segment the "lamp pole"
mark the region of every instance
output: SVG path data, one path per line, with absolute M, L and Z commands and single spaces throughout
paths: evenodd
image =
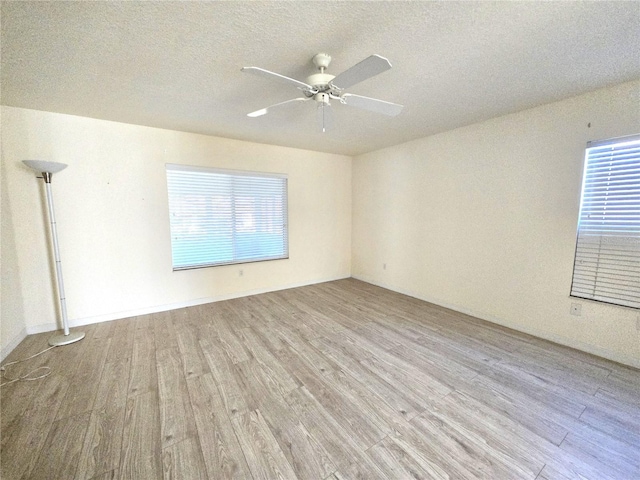
M 41 172 L 45 185 L 51 234 L 54 254 L 56 275 L 63 329 L 63 334 L 57 334 L 49 339 L 50 346 L 60 346 L 70 344 L 79 341 L 85 337 L 84 332 L 75 332 L 71 333 L 69 330 L 64 286 L 59 248 L 51 184 L 53 173 L 57 173 L 67 167 L 66 164 L 36 160 L 24 160 L 23 163 L 35 170 Z

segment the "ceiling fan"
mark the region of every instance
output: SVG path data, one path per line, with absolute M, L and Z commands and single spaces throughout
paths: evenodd
M 311 100 L 316 102 L 318 124 L 322 132 L 326 131 L 332 124 L 331 100 L 337 100 L 342 104 L 355 107 L 390 116 L 397 116 L 404 106 L 382 100 L 346 93 L 345 89 L 392 68 L 390 62 L 384 57 L 377 55 L 372 55 L 336 76 L 324 73 L 331 61 L 331 56 L 325 53 L 319 53 L 311 59 L 320 72 L 310 75 L 304 82 L 257 67 L 243 67 L 242 71 L 288 84 L 296 87 L 302 92 L 303 96 L 272 105 L 247 114 L 250 117 L 257 117 L 267 114 L 272 110 Z

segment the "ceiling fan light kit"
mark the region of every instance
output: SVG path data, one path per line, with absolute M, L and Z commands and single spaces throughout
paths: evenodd
M 344 92 L 345 89 L 381 73 L 391 68 L 390 62 L 384 57 L 377 55 L 372 55 L 336 76 L 325 73 L 331 61 L 331 56 L 325 53 L 319 53 L 311 59 L 319 72 L 311 75 L 306 79 L 306 83 L 286 76 L 257 67 L 245 67 L 241 69 L 243 72 L 250 73 L 294 86 L 303 92 L 304 96 L 275 104 L 247 114 L 251 118 L 265 115 L 271 110 L 294 104 L 311 100 L 315 101 L 317 105 L 317 116 L 319 129 L 324 132 L 331 126 L 331 100 L 337 100 L 342 104 L 390 116 L 397 116 L 404 106 L 394 103 Z

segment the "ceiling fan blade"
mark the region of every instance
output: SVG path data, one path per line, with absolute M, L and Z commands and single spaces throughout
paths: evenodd
M 251 73 L 258 76 L 274 80 L 291 85 L 294 85 L 299 88 L 305 90 L 310 91 L 314 91 L 313 87 L 305 83 L 286 76 L 257 67 L 244 67 L 240 70 L 243 72 Z
M 352 106 L 378 113 L 390 116 L 397 116 L 402 110 L 404 105 L 401 105 L 377 99 L 356 95 L 345 93 L 341 97 L 346 105 Z
M 333 124 L 333 112 L 331 107 L 329 103 L 319 102 L 317 106 L 316 116 L 318 128 L 320 132 L 324 133 L 332 128 Z
M 378 55 L 372 55 L 343 72 L 334 78 L 331 82 L 334 86 L 340 89 L 344 89 L 356 84 L 381 73 L 391 68 L 390 62 L 385 58 Z
M 247 114 L 247 116 L 252 117 L 258 117 L 267 114 L 271 109 L 278 108 L 284 105 L 295 103 L 305 102 L 309 100 L 310 98 L 303 97 L 305 98 L 297 98 L 278 103 Z

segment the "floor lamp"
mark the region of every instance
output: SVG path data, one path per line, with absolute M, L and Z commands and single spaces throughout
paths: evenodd
M 64 333 L 55 335 L 49 339 L 50 346 L 60 346 L 70 344 L 79 341 L 85 337 L 84 332 L 76 332 L 70 333 L 68 323 L 65 294 L 62 273 L 58 242 L 57 232 L 52 195 L 51 182 L 54 173 L 60 172 L 68 166 L 62 163 L 52 162 L 37 160 L 24 160 L 23 163 L 29 167 L 41 173 L 45 184 L 51 233 L 52 238 L 56 271 L 56 275 Z

